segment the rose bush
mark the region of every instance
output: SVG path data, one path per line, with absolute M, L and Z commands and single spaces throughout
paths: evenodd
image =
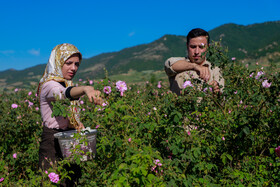
M 279 134 L 280 128 L 279 118 L 280 114 L 280 78 L 278 72 L 267 72 L 258 66 L 252 71 L 236 59 L 232 62 L 223 48 L 217 43 L 210 47 L 208 60 L 222 68 L 226 83 L 222 95 L 214 94 L 206 84 L 200 92 L 196 87 L 195 81 L 187 82 L 182 96 L 177 96 L 169 91 L 166 81 L 150 83 L 140 86 L 136 84 L 128 85 L 123 81 L 117 82 L 109 80 L 107 76 L 102 80 L 94 83 L 94 87 L 102 91 L 105 101 L 103 106 L 96 106 L 88 101 L 86 97 L 80 98 L 82 111 L 81 120 L 86 127 L 98 128 L 97 143 L 97 153 L 94 159 L 86 162 L 79 162 L 79 157 L 73 161 L 66 159 L 53 165 L 48 171 L 39 171 L 37 166 L 39 145 L 42 128 L 38 99 L 34 93 L 35 88 L 28 90 L 18 90 L 11 93 L 2 93 L 0 99 L 0 112 L 1 116 L 0 127 L 1 142 L 0 147 L 1 158 L 0 163 L 0 183 L 5 186 L 28 185 L 57 185 L 70 175 L 61 166 L 71 162 L 77 162 L 82 167 L 82 176 L 79 182 L 81 186 L 110 186 L 114 185 L 125 186 L 172 186 L 243 185 L 277 186 L 280 182 Z M 68 116 L 68 108 L 64 102 L 58 102 L 54 105 L 55 115 Z M 56 181 L 52 175 L 51 180 L 47 173 L 54 173 Z M 89 80 L 78 84 L 93 84 Z M 16 159 L 12 156 L 16 152 Z

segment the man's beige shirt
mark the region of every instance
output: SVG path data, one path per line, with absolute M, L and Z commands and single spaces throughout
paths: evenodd
M 165 69 L 167 76 L 168 74 L 170 85 L 170 90 L 178 95 L 180 95 L 180 91 L 183 89 L 183 85 L 186 80 L 188 80 L 192 82 L 193 83 L 192 79 L 197 79 L 201 81 L 201 85 L 196 85 L 201 88 L 204 81 L 200 78 L 196 71 L 191 70 L 180 73 L 175 72 L 172 68 L 172 65 L 176 62 L 180 60 L 184 60 L 189 62 L 191 61 L 187 58 L 183 57 L 171 57 L 165 61 Z M 208 82 L 206 83 L 211 83 L 214 79 L 220 85 L 218 86 L 222 86 L 221 90 L 221 92 L 224 86 L 224 79 L 221 74 L 220 72 L 220 68 L 216 67 L 212 69 L 211 67 L 211 63 L 207 61 L 206 61 L 201 65 L 204 66 L 209 67 L 210 72 L 211 76 Z

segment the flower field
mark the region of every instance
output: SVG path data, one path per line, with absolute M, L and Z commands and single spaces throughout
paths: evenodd
M 94 159 L 86 162 L 80 162 L 79 156 L 54 163 L 48 171 L 39 171 L 38 166 L 38 157 L 40 138 L 42 131 L 42 124 L 36 88 L 28 90 L 15 90 L 11 93 L 2 93 L 0 99 L 0 141 L 0 186 L 58 186 L 60 182 L 69 176 L 62 166 L 68 163 L 74 162 L 82 168 L 82 175 L 79 181 L 79 185 L 84 186 L 201 186 L 218 185 L 225 186 L 229 185 L 244 186 L 278 186 L 280 182 L 280 82 L 279 73 L 258 66 L 253 70 L 249 70 L 246 64 L 227 57 L 226 52 L 218 45 L 210 47 L 208 59 L 223 70 L 223 76 L 225 80 L 225 87 L 222 95 L 214 94 L 206 85 L 202 90 L 196 89 L 196 81 L 186 82 L 182 97 L 170 92 L 168 86 L 159 81 L 154 83 L 147 82 L 143 85 L 132 84 L 128 85 L 123 81 L 114 82 L 109 80 L 106 75 L 104 79 L 95 81 L 89 80 L 80 80 L 77 84 L 92 85 L 101 91 L 104 102 L 102 106 L 96 106 L 85 97 L 80 98 L 81 120 L 86 127 L 96 128 L 98 132 L 97 139 L 97 153 Z M 64 102 L 59 101 L 54 106 L 54 115 L 67 115 L 67 108 Z

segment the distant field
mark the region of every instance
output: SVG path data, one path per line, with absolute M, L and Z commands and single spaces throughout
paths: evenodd
M 132 70 L 125 74 L 114 75 L 110 76 L 109 74 L 109 78 L 116 81 L 121 80 L 126 82 L 129 84 L 137 83 L 142 84 L 143 84 L 147 81 L 151 82 L 152 83 L 156 83 L 159 81 L 163 81 L 161 82 L 166 83 L 168 82 L 168 78 L 164 71 L 151 71 L 153 70 L 139 72 Z
M 157 81 L 162 81 L 162 85 L 164 85 L 168 86 L 169 84 L 168 78 L 164 70 L 160 71 L 155 71 L 151 70 L 143 71 L 139 72 L 134 70 L 130 70 L 128 73 L 113 75 L 109 75 L 110 80 L 116 81 L 120 80 L 124 81 L 128 84 L 136 84 L 143 85 L 148 81 L 153 84 L 157 84 L 159 82 Z M 272 69 L 271 67 L 271 63 L 270 63 L 266 60 L 261 59 L 255 60 L 246 60 L 246 59 L 241 62 L 245 65 L 248 64 L 248 67 L 250 71 L 254 70 L 258 67 L 260 68 L 263 67 L 263 70 L 268 73 L 269 72 L 280 72 L 280 60 L 272 63 Z M 36 87 L 37 83 L 33 81 L 29 82 L 17 83 L 10 85 L 6 85 L 5 81 L 4 80 L 0 81 L 0 93 L 4 91 L 8 91 L 8 92 L 13 90 L 16 88 L 21 88 L 30 89 L 30 87 Z M 77 74 L 77 79 L 79 76 L 79 74 Z M 256 64 L 258 61 L 258 66 Z M 38 80 L 39 82 L 39 77 Z

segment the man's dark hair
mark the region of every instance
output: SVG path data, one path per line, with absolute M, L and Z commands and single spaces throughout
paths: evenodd
M 201 36 L 206 36 L 207 38 L 207 43 L 209 46 L 210 37 L 208 32 L 200 28 L 194 28 L 196 29 L 192 29 L 188 34 L 186 38 L 187 38 L 187 46 L 189 43 L 190 39 Z

